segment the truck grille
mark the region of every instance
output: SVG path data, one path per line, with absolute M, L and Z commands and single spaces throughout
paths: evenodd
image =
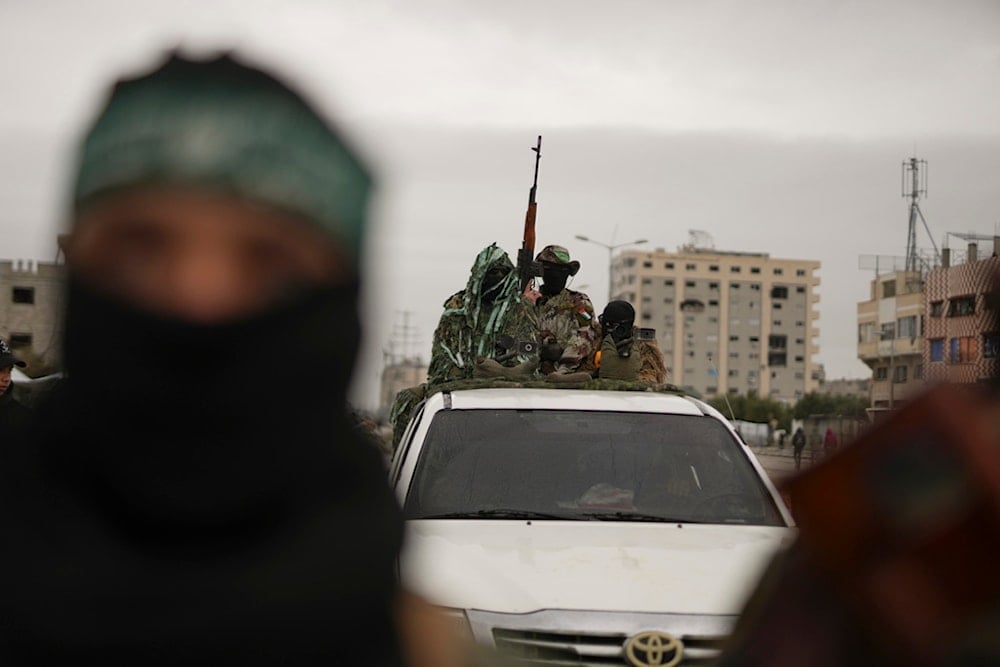
M 521 665 L 581 667 L 616 665 L 626 665 L 623 648 L 629 636 L 621 633 L 590 633 L 584 634 L 560 632 L 543 632 L 498 628 L 493 628 L 493 638 L 499 653 Z M 684 651 L 682 665 L 708 664 L 719 656 L 725 638 L 721 636 L 703 636 L 681 635 Z

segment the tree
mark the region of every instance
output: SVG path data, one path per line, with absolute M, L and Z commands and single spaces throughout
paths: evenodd
M 772 399 L 758 396 L 755 392 L 750 392 L 741 395 L 715 396 L 707 402 L 728 417 L 750 422 L 767 423 L 774 419 L 778 422 L 777 428 L 790 429 L 791 415 L 788 406 Z M 730 405 L 732 409 L 732 414 L 730 414 Z
M 852 395 L 819 393 L 813 392 L 806 395 L 796 403 L 792 410 L 793 416 L 797 419 L 805 419 L 812 415 L 836 415 L 861 420 L 866 419 L 868 402 L 865 398 Z

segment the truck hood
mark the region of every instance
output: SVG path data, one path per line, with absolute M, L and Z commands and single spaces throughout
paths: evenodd
M 507 613 L 524 613 L 545 609 L 737 615 L 771 557 L 794 538 L 794 529 L 780 527 L 581 521 L 413 520 L 407 522 L 407 536 L 400 566 L 404 585 L 433 603 L 448 607 Z

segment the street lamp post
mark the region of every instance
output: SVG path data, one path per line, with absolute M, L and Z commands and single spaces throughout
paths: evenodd
M 632 245 L 639 245 L 647 243 L 648 239 L 640 239 L 633 241 L 624 243 L 614 244 L 612 239 L 612 244 L 607 244 L 582 235 L 576 235 L 575 238 L 582 241 L 591 243 L 605 248 L 608 252 L 608 292 L 607 301 L 611 302 L 612 290 L 612 267 L 613 251 L 619 248 Z
M 889 357 L 888 379 L 889 383 L 889 410 L 892 410 L 894 406 L 894 386 L 895 382 L 894 375 L 894 353 L 895 327 L 890 331 L 876 331 L 875 334 L 881 341 L 888 337 L 890 342 Z M 881 349 L 879 353 L 881 356 Z

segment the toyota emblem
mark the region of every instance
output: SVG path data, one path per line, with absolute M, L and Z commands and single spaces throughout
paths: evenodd
M 667 633 L 656 631 L 647 631 L 632 636 L 625 644 L 625 654 L 629 664 L 633 667 L 674 667 L 681 662 L 683 655 L 683 644 L 679 639 Z

